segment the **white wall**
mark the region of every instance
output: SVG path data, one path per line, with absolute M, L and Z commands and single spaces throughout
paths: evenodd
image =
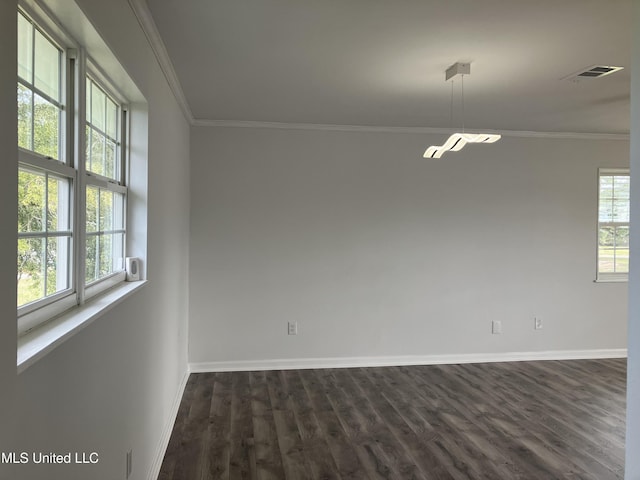
M 0 369 L 1 374 L 0 451 L 41 451 L 46 452 L 97 451 L 101 461 L 95 466 L 0 466 L 0 480 L 63 479 L 124 480 L 126 450 L 134 449 L 133 480 L 147 478 L 164 429 L 171 419 L 171 410 L 187 367 L 188 268 L 189 202 L 189 128 L 165 81 L 142 31 L 126 0 L 78 0 L 79 4 L 117 56 L 148 101 L 149 111 L 148 236 L 148 285 L 21 374 L 16 375 L 15 282 L 15 231 L 0 229 Z M 2 1 L 0 7 L 0 145 L 5 164 L 17 165 L 15 95 L 15 37 L 16 1 Z M 0 219 L 6 224 L 14 224 L 16 215 L 16 175 L 2 174 L 0 178 Z
M 628 356 L 627 367 L 627 426 L 625 480 L 640 480 L 640 457 L 638 453 L 640 449 L 640 2 L 634 1 L 632 65 L 631 104 L 631 206 L 631 272 L 629 284 Z
M 420 158 L 426 146 L 443 141 L 443 135 L 202 127 L 191 129 L 192 179 L 189 360 L 198 368 L 217 368 L 215 362 L 291 359 L 454 355 L 626 348 L 627 284 L 594 284 L 598 167 L 628 166 L 628 141 L 505 137 L 495 145 L 475 145 L 436 161 Z M 491 320 L 502 320 L 504 334 L 491 335 Z M 286 334 L 287 321 L 298 321 L 299 335 Z M 533 315 L 543 317 L 544 329 L 533 330 Z

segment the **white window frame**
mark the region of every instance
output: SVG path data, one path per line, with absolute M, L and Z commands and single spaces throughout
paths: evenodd
M 127 103 L 104 72 L 88 57 L 83 48 L 68 35 L 50 12 L 31 1 L 28 5 L 21 1 L 17 11 L 25 16 L 51 41 L 62 51 L 61 70 L 61 105 L 59 161 L 19 147 L 18 165 L 70 179 L 72 222 L 71 228 L 72 256 L 69 288 L 65 290 L 22 306 L 17 309 L 18 335 L 23 335 L 76 306 L 81 306 L 89 299 L 125 281 L 124 258 L 122 264 L 123 269 L 85 285 L 86 237 L 86 186 L 90 185 L 124 194 L 124 226 L 123 257 L 126 256 L 127 211 L 128 191 L 127 187 L 129 151 L 128 147 L 129 119 Z M 119 143 L 120 179 L 114 180 L 86 171 L 85 165 L 86 149 L 86 80 L 88 76 L 118 104 L 120 116 L 119 125 Z
M 629 222 L 600 222 L 600 218 L 599 214 L 601 201 L 600 196 L 600 191 L 601 177 L 606 176 L 630 176 L 630 169 L 626 168 L 598 168 L 597 185 L 597 195 L 598 199 L 597 204 L 597 216 L 596 239 L 596 282 L 628 282 L 628 272 L 601 272 L 600 269 L 599 259 L 600 255 L 600 240 L 599 242 L 600 228 L 603 226 L 629 226 Z

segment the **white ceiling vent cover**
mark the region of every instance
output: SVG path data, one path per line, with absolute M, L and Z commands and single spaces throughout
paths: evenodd
M 598 78 L 604 76 L 609 75 L 621 70 L 625 67 L 602 65 L 593 65 L 563 78 L 561 80 L 568 80 L 577 81 L 584 78 Z

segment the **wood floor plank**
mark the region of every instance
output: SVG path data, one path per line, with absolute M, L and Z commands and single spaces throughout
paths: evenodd
M 565 459 L 557 452 L 556 445 L 552 442 L 545 444 L 543 449 L 532 449 L 531 445 L 537 445 L 536 440 L 539 436 L 536 431 L 539 425 L 535 424 L 527 425 L 524 417 L 519 416 L 523 404 L 518 401 L 508 401 L 501 403 L 500 408 L 490 410 L 494 423 L 487 423 L 487 428 L 492 434 L 491 438 L 498 441 L 498 445 L 502 445 L 503 451 L 509 452 L 507 465 L 516 467 L 517 471 L 525 471 L 525 478 L 531 475 L 542 476 L 565 470 L 561 475 L 583 473 L 583 469 L 570 460 Z M 491 398 L 492 392 L 483 392 L 483 395 L 473 395 L 482 389 L 482 385 L 476 384 L 469 392 L 469 396 L 464 404 L 459 404 L 457 410 L 477 424 L 482 425 L 478 420 L 478 404 L 487 398 Z M 471 382 L 470 378 L 464 378 L 456 373 L 457 366 L 452 366 L 447 370 L 452 382 L 439 387 L 448 395 L 452 402 L 457 402 L 456 387 L 456 381 L 459 389 Z M 506 437 L 511 440 L 510 445 L 506 445 L 499 440 L 505 438 L 505 434 L 488 428 L 493 425 L 500 425 L 503 432 L 508 431 Z M 508 399 L 504 391 L 501 398 Z
M 285 478 L 282 457 L 279 442 L 279 435 L 276 429 L 277 425 L 275 414 L 269 391 L 269 383 L 264 372 L 250 372 L 249 376 L 251 387 L 251 402 L 252 408 L 255 457 L 256 469 L 258 478 L 268 480 L 275 480 Z
M 287 374 L 290 391 L 289 403 L 295 419 L 302 443 L 303 452 L 310 472 L 311 478 L 328 480 L 341 478 L 335 461 L 332 456 L 318 419 L 315 413 L 309 396 L 298 371 L 288 371 Z
M 340 370 L 332 369 L 318 372 L 319 377 L 323 383 L 330 403 L 358 459 L 368 478 L 381 479 L 399 478 L 392 468 L 388 459 L 374 438 L 375 433 L 370 428 L 374 420 L 358 409 L 347 392 L 343 388 L 342 374 Z
M 230 450 L 231 415 L 231 393 L 232 375 L 229 373 L 220 373 L 215 376 L 214 381 L 209 419 L 208 436 L 209 451 L 207 453 L 207 471 L 203 472 L 203 479 L 209 479 L 213 480 L 229 478 Z
M 299 371 L 301 382 L 308 396 L 310 405 L 313 409 L 319 428 L 319 433 L 326 441 L 332 458 L 335 463 L 339 477 L 343 479 L 361 480 L 368 478 L 358 458 L 355 450 L 348 438 L 330 402 L 324 385 L 319 376 L 317 371 Z
M 598 463 L 594 458 L 584 452 L 584 447 L 590 444 L 592 438 L 581 434 L 579 429 L 575 428 L 572 422 L 567 422 L 566 408 L 562 413 L 557 411 L 558 398 L 548 390 L 547 380 L 543 378 L 540 383 L 529 384 L 527 392 L 545 400 L 536 400 L 527 410 L 532 413 L 532 417 L 535 421 L 524 436 L 526 442 L 530 447 L 530 436 L 534 435 L 538 439 L 546 438 L 549 433 L 553 433 L 553 441 L 547 442 L 546 447 L 543 451 L 537 450 L 538 455 L 543 452 L 548 461 L 570 468 L 569 473 L 582 474 L 586 471 L 601 476 L 610 476 L 611 474 L 603 465 Z M 502 408 L 506 410 L 513 419 L 519 418 L 521 423 L 525 421 L 524 417 L 519 417 L 523 404 L 521 399 L 520 403 L 504 404 Z M 570 446 L 575 452 L 569 462 L 561 453 Z M 576 418 L 583 418 L 588 413 L 581 409 L 575 412 Z M 561 385 L 556 385 L 557 389 Z
M 235 480 L 256 478 L 256 461 L 253 436 L 253 420 L 251 408 L 251 391 L 248 373 L 235 371 L 232 375 L 231 398 L 231 410 L 230 415 L 231 419 L 230 442 L 229 478 Z
M 626 395 L 626 361 L 622 359 L 526 362 L 457 365 L 192 374 L 187 383 L 158 479 L 165 480 L 254 479 L 285 480 L 328 479 L 522 480 L 553 479 L 610 480 L 623 479 Z

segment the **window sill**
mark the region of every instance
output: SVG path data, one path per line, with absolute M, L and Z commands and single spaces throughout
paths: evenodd
M 628 281 L 628 277 L 624 277 L 598 278 L 594 280 L 594 283 L 627 283 Z
M 79 332 L 146 284 L 146 280 L 135 282 L 126 282 L 89 301 L 81 307 L 77 307 L 18 338 L 17 359 L 17 370 L 19 374 L 38 361 L 64 342 Z

